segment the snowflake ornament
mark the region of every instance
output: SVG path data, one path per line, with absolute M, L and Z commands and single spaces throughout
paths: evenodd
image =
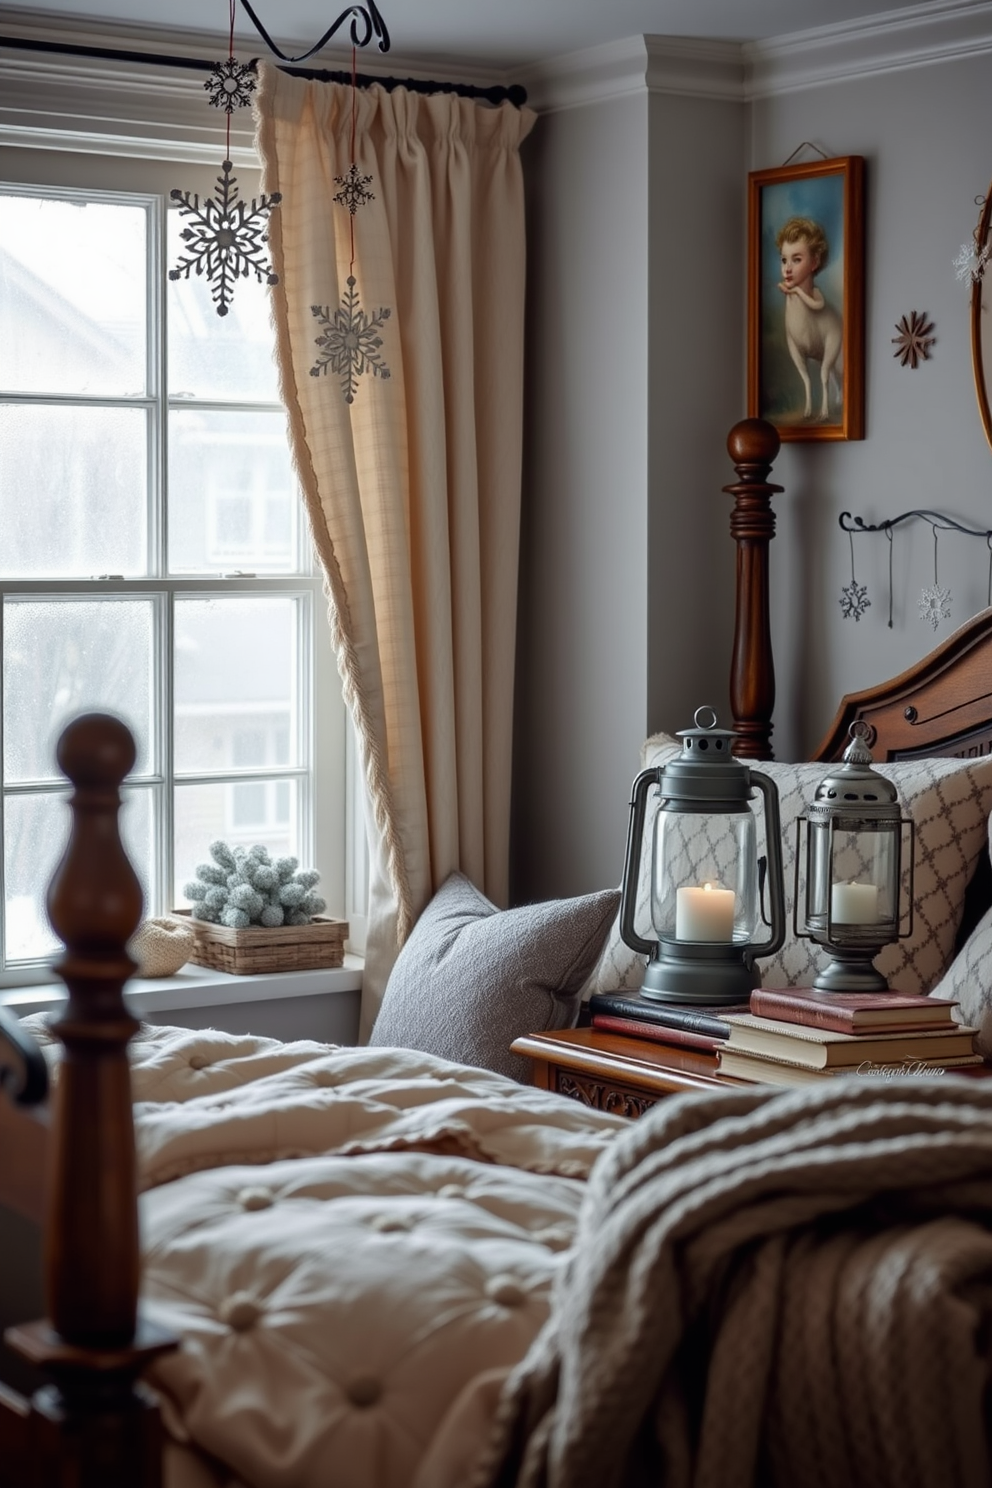
M 203 85 L 210 95 L 209 101 L 211 105 L 223 109 L 229 115 L 236 109 L 249 105 L 256 86 L 256 74 L 251 64 L 241 64 L 233 56 L 225 61 L 216 63 Z
M 346 206 L 353 217 L 358 208 L 375 199 L 374 194 L 366 189 L 373 179 L 372 175 L 361 175 L 356 164 L 352 163 L 346 176 L 335 176 L 334 181 L 343 189 L 333 196 L 333 202 Z
M 189 248 L 167 276 L 173 281 L 189 277 L 191 270 L 207 278 L 219 317 L 227 315 L 236 279 L 254 273 L 257 280 L 273 285 L 279 282 L 266 256 L 267 235 L 265 229 L 269 213 L 282 199 L 278 191 L 247 203 L 240 199 L 231 161 L 222 162 L 218 198 L 206 198 L 201 204 L 198 195 L 174 188 L 169 196 L 180 203 L 180 215 L 191 217 L 193 224 L 182 231 L 181 237 Z
M 951 590 L 942 588 L 936 583 L 923 589 L 919 605 L 919 614 L 921 619 L 930 623 L 935 632 L 942 620 L 951 619 Z
M 391 375 L 379 352 L 383 340 L 377 333 L 391 314 L 390 308 L 381 308 L 373 315 L 367 314 L 360 306 L 353 276 L 349 275 L 342 304 L 332 312 L 329 307 L 311 306 L 312 313 L 321 323 L 323 331 L 315 340 L 322 352 L 309 374 L 314 377 L 329 370 L 340 376 L 346 404 L 354 402 L 359 377 L 368 372 L 385 380 Z
M 969 288 L 983 278 L 990 254 L 989 244 L 985 244 L 979 249 L 975 243 L 964 243 L 953 262 L 958 282 L 968 283 Z
M 841 590 L 841 598 L 839 602 L 845 619 L 854 619 L 857 623 L 872 603 L 867 596 L 867 586 L 859 585 L 852 577 L 852 582 Z
M 928 360 L 930 347 L 935 343 L 936 338 L 930 334 L 934 328 L 934 323 L 928 320 L 926 314 L 913 310 L 909 315 L 904 315 L 896 324 L 896 329 L 899 335 L 891 340 L 897 349 L 892 355 L 899 359 L 903 367 L 909 365 L 915 370 L 918 366 L 920 360 Z

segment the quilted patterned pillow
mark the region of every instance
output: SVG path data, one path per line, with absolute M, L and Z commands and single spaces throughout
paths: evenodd
M 943 978 L 932 990 L 932 996 L 958 1001 L 960 1021 L 979 1030 L 975 1048 L 988 1060 L 992 1059 L 992 909 L 990 907 L 973 931 Z M 992 854 L 992 822 L 990 822 L 989 845 Z
M 914 930 L 910 937 L 886 948 L 875 961 L 892 986 L 906 993 L 927 993 L 944 974 L 953 958 L 955 938 L 963 911 L 964 893 L 985 842 L 992 802 L 992 756 L 969 760 L 936 758 L 880 764 L 875 767 L 896 786 L 902 810 L 915 824 Z M 805 812 L 828 768 L 824 763 L 786 764 L 772 761 L 755 765 L 773 780 L 779 792 L 786 899 L 787 938 L 779 953 L 758 962 L 763 986 L 809 986 L 828 960 L 817 943 L 796 937 L 793 932 L 793 890 L 797 819 Z M 645 960 L 622 943 L 618 921 L 613 926 L 588 990 L 638 990 Z M 656 804 L 649 798 L 634 926 L 645 938 L 654 939 L 649 916 L 650 848 Z M 663 765 L 680 753 L 680 745 L 665 734 L 648 739 L 642 749 L 643 768 Z M 758 853 L 764 852 L 760 825 Z

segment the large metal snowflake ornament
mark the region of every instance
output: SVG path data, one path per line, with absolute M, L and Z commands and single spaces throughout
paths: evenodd
M 867 596 L 867 587 L 859 584 L 853 579 L 849 585 L 842 587 L 840 603 L 844 619 L 854 619 L 857 623 L 872 603 Z
M 381 308 L 372 316 L 361 308 L 354 277 L 349 275 L 342 304 L 332 312 L 329 307 L 311 306 L 312 313 L 324 327 L 322 334 L 316 338 L 316 344 L 321 350 L 317 362 L 310 370 L 310 375 L 316 377 L 329 370 L 340 376 L 346 404 L 354 403 L 359 378 L 368 372 L 385 380 L 390 377 L 390 371 L 378 351 L 384 342 L 378 332 L 391 313 L 390 308 Z
M 923 589 L 919 605 L 919 613 L 921 620 L 930 623 L 935 632 L 942 620 L 951 619 L 951 591 L 941 587 L 936 583 Z
M 218 198 L 207 198 L 201 203 L 197 194 L 173 188 L 170 199 L 180 203 L 180 214 L 192 218 L 192 224 L 180 233 L 188 248 L 168 275 L 170 280 L 188 279 L 191 271 L 206 278 L 219 316 L 227 316 L 236 280 L 254 274 L 258 282 L 279 283 L 266 254 L 268 214 L 282 199 L 278 191 L 247 203 L 240 199 L 231 161 L 222 162 L 222 175 L 217 178 Z
M 223 109 L 230 115 L 236 109 L 249 105 L 256 86 L 256 73 L 251 63 L 241 64 L 233 56 L 225 61 L 216 64 L 202 86 L 210 95 L 209 101 L 211 105 Z
M 372 183 L 373 175 L 361 175 L 356 164 L 352 163 L 347 174 L 343 176 L 335 176 L 334 181 L 343 189 L 334 195 L 333 201 L 347 207 L 353 217 L 358 208 L 375 199 L 374 194 L 366 189 Z

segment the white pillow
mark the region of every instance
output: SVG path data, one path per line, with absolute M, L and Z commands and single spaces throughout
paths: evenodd
M 992 802 L 992 756 L 974 759 L 928 758 L 875 765 L 896 787 L 903 812 L 915 826 L 914 924 L 911 937 L 885 948 L 874 963 L 896 991 L 926 994 L 946 972 L 953 957 L 955 938 L 963 911 L 964 894 L 985 843 Z M 769 987 L 810 986 L 829 958 L 816 943 L 796 937 L 793 931 L 793 890 L 797 819 L 805 813 L 830 765 L 823 763 L 791 764 L 757 760 L 752 766 L 773 779 L 779 793 L 786 906 L 786 940 L 780 952 L 757 963 L 762 985 Z M 630 950 L 620 938 L 618 916 L 590 984 L 590 990 L 638 990 L 642 981 L 645 958 Z M 649 912 L 651 840 L 658 802 L 653 791 L 648 799 L 634 925 L 645 939 L 655 939 Z M 651 736 L 642 748 L 642 768 L 662 766 L 680 753 L 681 746 L 667 734 Z M 758 851 L 764 853 L 763 826 L 759 824 Z

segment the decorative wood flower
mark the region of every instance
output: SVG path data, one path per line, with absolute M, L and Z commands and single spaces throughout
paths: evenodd
M 905 315 L 895 324 L 899 335 L 891 340 L 897 348 L 893 355 L 900 360 L 902 366 L 909 366 L 915 370 L 918 366 L 920 360 L 929 360 L 929 348 L 935 343 L 936 338 L 930 334 L 934 328 L 934 323 L 928 320 L 926 314 L 913 310 L 909 315 Z

